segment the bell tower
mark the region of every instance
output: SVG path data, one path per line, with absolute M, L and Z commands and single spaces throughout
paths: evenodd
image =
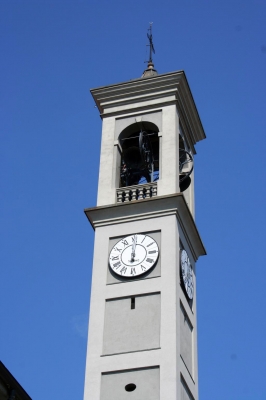
M 198 400 L 196 277 L 196 260 L 206 253 L 194 220 L 194 178 L 193 161 L 196 143 L 206 137 L 184 72 L 180 71 L 158 75 L 150 58 L 148 65 L 141 78 L 90 90 L 102 117 L 102 135 L 97 203 L 96 207 L 86 209 L 85 213 L 95 232 L 94 251 L 84 400 Z

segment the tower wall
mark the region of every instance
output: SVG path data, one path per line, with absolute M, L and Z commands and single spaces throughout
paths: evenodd
M 197 342 L 196 309 L 196 262 L 199 256 L 206 253 L 194 222 L 194 180 L 185 195 L 179 193 L 179 134 L 183 136 L 190 151 L 195 153 L 194 144 L 205 137 L 183 71 L 92 90 L 93 95 L 103 119 L 97 207 L 84 210 L 95 232 L 95 236 L 87 355 L 84 400 L 144 400 L 155 399 L 159 400 L 198 399 Z M 152 184 L 157 186 L 154 197 L 135 199 L 121 203 L 117 196 L 120 180 L 122 146 L 121 135 L 128 127 L 144 123 L 156 127 L 159 140 L 159 180 Z M 136 234 L 147 235 L 158 244 L 159 252 L 158 261 L 147 273 L 131 278 L 116 274 L 109 266 L 110 251 L 122 238 Z M 189 300 L 181 280 L 180 255 L 182 249 L 186 249 L 191 265 L 191 272 L 194 284 L 194 299 Z M 196 126 L 200 131 L 194 132 Z

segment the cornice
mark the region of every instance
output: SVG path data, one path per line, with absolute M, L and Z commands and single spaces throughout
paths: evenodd
M 140 200 L 112 205 L 89 208 L 85 209 L 84 211 L 89 221 L 94 229 L 110 225 L 126 223 L 139 220 L 144 220 L 152 218 L 157 218 L 170 215 L 175 215 L 183 232 L 195 260 L 197 260 L 199 256 L 207 254 L 198 231 L 194 220 L 190 212 L 182 193 L 172 195 L 166 196 L 160 196 L 145 200 Z
M 92 95 L 99 110 L 102 118 L 113 116 L 121 115 L 133 110 L 137 112 L 166 106 L 172 104 L 176 105 L 184 132 L 189 144 L 193 148 L 196 143 L 206 137 L 186 76 L 183 70 L 174 72 L 168 73 L 144 79 L 138 79 L 112 85 L 97 88 L 91 90 Z

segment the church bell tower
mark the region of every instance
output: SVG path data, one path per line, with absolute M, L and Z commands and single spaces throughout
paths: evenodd
M 196 260 L 206 253 L 194 220 L 194 174 L 193 163 L 196 142 L 206 138 L 184 71 L 161 74 L 156 73 L 151 57 L 142 78 L 90 90 L 102 117 L 102 135 L 97 205 L 84 211 L 95 232 L 88 343 L 84 400 L 198 400 L 196 274 Z

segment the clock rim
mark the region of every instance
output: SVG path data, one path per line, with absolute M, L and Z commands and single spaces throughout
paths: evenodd
M 182 284 L 185 290 L 185 293 L 188 298 L 190 301 L 193 300 L 194 296 L 194 279 L 193 275 L 191 275 L 192 279 L 193 287 L 192 293 L 192 297 L 190 297 L 186 288 L 185 282 L 184 281 L 184 277 L 182 271 L 182 252 L 185 252 L 189 261 L 190 266 L 192 271 L 193 271 L 193 269 L 192 265 L 190 261 L 190 259 L 187 252 L 184 248 L 181 248 L 180 251 L 180 268 L 182 280 Z
M 142 233 L 134 233 L 132 234 L 131 234 L 124 236 L 113 245 L 109 253 L 108 262 L 109 267 L 112 272 L 117 276 L 124 278 L 126 280 L 133 280 L 152 271 L 155 267 L 158 261 L 160 253 L 160 248 L 158 242 L 152 237 L 148 234 Z M 146 236 L 153 240 L 156 244 L 158 249 L 158 252 L 157 257 L 154 263 L 149 269 L 138 274 L 133 276 L 126 276 L 116 272 L 112 267 L 110 263 L 110 255 L 114 247 L 122 240 L 128 238 L 126 237 L 131 237 L 134 235 L 141 235 Z

